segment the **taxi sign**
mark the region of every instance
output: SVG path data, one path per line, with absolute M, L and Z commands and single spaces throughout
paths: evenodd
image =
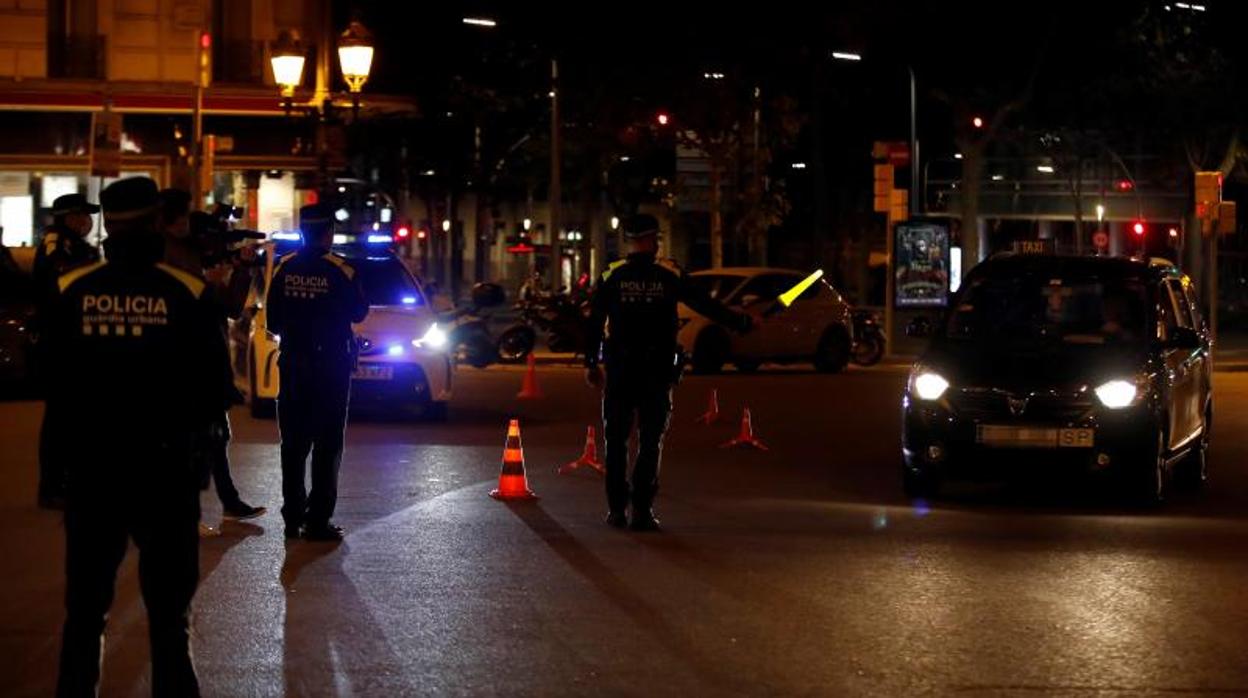
M 1018 240 L 1013 243 L 1013 251 L 1018 254 L 1047 255 L 1055 253 L 1054 241 L 1050 239 L 1044 240 Z

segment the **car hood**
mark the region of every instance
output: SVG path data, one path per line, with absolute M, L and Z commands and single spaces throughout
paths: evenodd
M 1054 343 L 1043 347 L 1015 347 L 986 343 L 946 341 L 935 344 L 924 356 L 919 363 L 942 374 L 951 384 L 964 387 L 995 388 L 1018 392 L 1043 389 L 1095 386 L 1112 379 L 1130 379 L 1147 367 L 1147 352 L 1145 347 L 1133 345 L 1074 345 Z
M 373 306 L 364 320 L 354 325 L 355 334 L 370 338 L 375 342 L 392 341 L 409 342 L 413 339 L 421 337 L 435 320 L 434 314 L 424 307 L 407 308 L 395 306 Z

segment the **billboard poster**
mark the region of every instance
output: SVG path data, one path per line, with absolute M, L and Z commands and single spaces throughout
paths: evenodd
M 895 303 L 896 308 L 937 308 L 946 306 L 949 289 L 950 236 L 947 224 L 932 222 L 906 222 L 895 225 L 894 269 Z

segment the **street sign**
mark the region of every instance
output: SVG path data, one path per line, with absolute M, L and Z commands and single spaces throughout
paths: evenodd
M 1096 231 L 1093 235 L 1092 239 L 1094 246 L 1100 249 L 1104 249 L 1108 247 L 1109 243 L 1109 235 L 1104 231 Z
M 104 111 L 93 113 L 91 129 L 90 172 L 91 176 L 116 177 L 120 175 L 121 161 L 122 115 L 113 111 L 107 105 Z
M 1216 171 L 1204 171 L 1195 173 L 1195 199 L 1198 205 L 1203 204 L 1209 205 L 1219 203 L 1221 199 L 1222 177 L 1221 173 Z M 1213 213 L 1210 209 L 1209 212 L 1208 216 Z

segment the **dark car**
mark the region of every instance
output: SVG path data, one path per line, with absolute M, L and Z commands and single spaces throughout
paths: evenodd
M 991 258 L 970 272 L 938 327 L 911 326 L 912 334 L 932 336 L 930 346 L 912 370 L 903 399 L 903 473 L 905 489 L 912 496 L 933 496 L 946 478 L 1002 478 L 1032 465 L 1054 472 L 1062 466 L 1106 482 L 1141 502 L 1160 502 L 1173 475 L 1193 485 L 1205 482 L 1212 412 L 1210 337 L 1189 279 L 1164 259 L 1148 262 L 1116 258 L 1008 255 Z
M 35 313 L 34 289 L 30 277 L 20 267 L 7 248 L 0 247 L 0 394 L 27 392 L 34 387 L 35 376 L 33 320 Z

